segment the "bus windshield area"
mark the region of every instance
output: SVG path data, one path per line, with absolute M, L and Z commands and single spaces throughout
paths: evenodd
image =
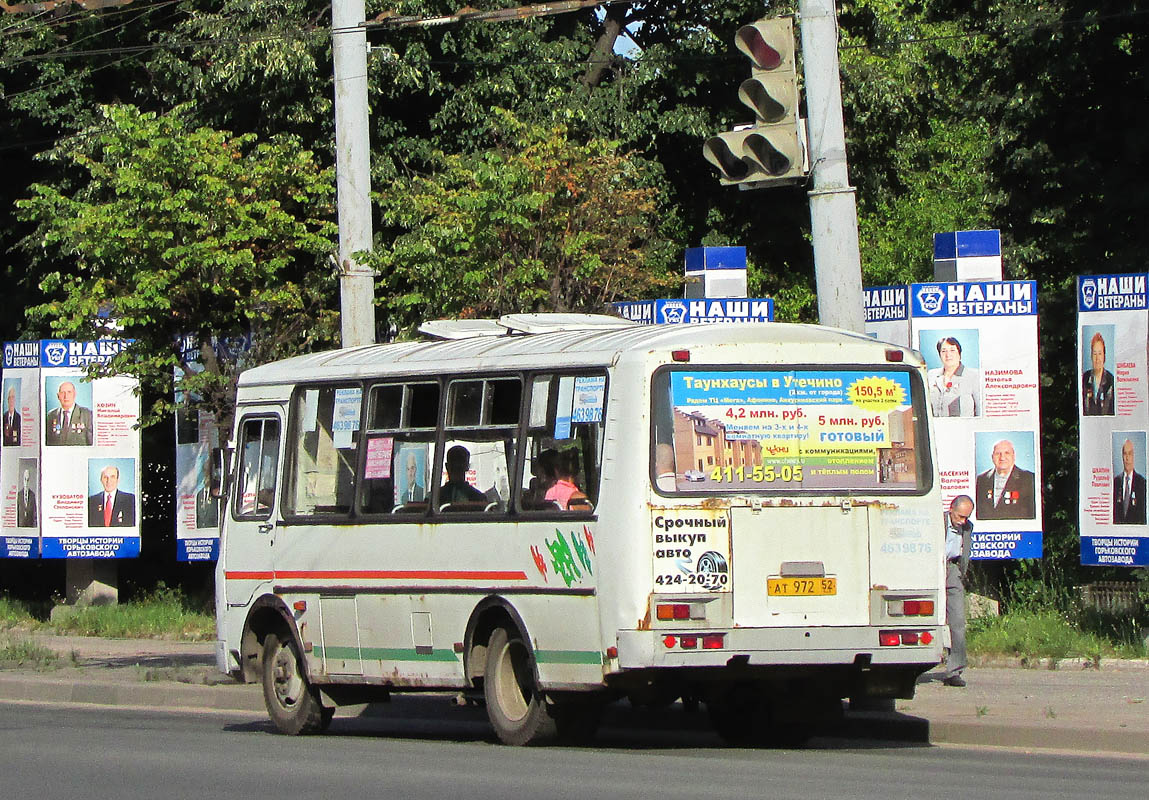
M 664 369 L 653 376 L 653 423 L 652 480 L 661 494 L 743 491 L 780 493 L 861 492 L 925 493 L 933 484 L 921 377 L 908 369 L 831 367 L 763 368 L 751 369 Z

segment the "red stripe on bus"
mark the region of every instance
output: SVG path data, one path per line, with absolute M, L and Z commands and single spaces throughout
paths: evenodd
M 527 575 L 521 571 L 384 570 L 311 570 L 305 571 L 247 572 L 226 572 L 227 579 L 250 580 L 292 579 L 355 580 L 392 579 L 413 580 L 478 580 L 501 581 L 527 581 Z
M 225 573 L 226 579 L 243 580 L 270 580 L 274 578 L 274 573 L 270 571 L 229 571 Z

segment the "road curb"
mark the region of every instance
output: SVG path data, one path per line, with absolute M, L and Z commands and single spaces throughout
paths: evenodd
M 228 711 L 265 711 L 259 688 L 253 685 L 205 686 L 168 682 L 122 682 L 67 679 L 0 674 L 0 699 L 53 703 L 74 703 L 109 706 L 140 706 Z
M 929 740 L 932 744 L 946 744 L 992 746 L 1040 750 L 1069 750 L 1077 752 L 1149 756 L 1149 740 L 1134 733 L 1070 727 L 1048 727 L 987 722 L 958 722 L 941 720 L 928 722 Z

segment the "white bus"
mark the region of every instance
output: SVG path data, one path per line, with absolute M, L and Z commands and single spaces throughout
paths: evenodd
M 921 356 L 911 350 L 825 327 L 776 324 L 644 326 L 595 315 L 512 315 L 499 320 L 425 325 L 444 341 L 375 345 L 299 357 L 250 369 L 240 379 L 217 581 L 218 665 L 240 679 L 262 682 L 269 714 L 280 731 L 296 734 L 324 730 L 337 705 L 386 700 L 393 691 L 454 691 L 484 702 L 498 739 L 514 745 L 593 733 L 602 706 L 624 696 L 636 703 L 681 698 L 705 704 L 717 731 L 730 741 L 764 742 L 800 739 L 817 715 L 842 709 L 841 698 L 912 698 L 916 677 L 941 661 L 944 626 L 944 533 Z

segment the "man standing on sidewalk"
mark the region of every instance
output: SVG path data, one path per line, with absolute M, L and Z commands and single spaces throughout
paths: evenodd
M 953 499 L 949 510 L 944 516 L 946 528 L 945 546 L 946 568 L 946 622 L 951 632 L 951 648 L 946 658 L 945 685 L 959 687 L 967 686 L 962 674 L 967 664 L 966 643 L 965 592 L 964 581 L 969 564 L 973 524 L 968 520 L 974 508 L 973 500 L 968 495 L 958 495 Z

